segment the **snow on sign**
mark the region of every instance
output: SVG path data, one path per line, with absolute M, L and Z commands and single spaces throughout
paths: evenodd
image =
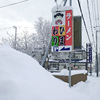
M 59 7 L 59 8 L 58 10 L 55 6 L 55 8 L 53 8 L 52 13 L 52 52 L 71 52 L 73 47 L 73 28 L 72 30 L 73 23 L 72 25 L 73 21 L 73 13 L 72 8 L 63 7 Z

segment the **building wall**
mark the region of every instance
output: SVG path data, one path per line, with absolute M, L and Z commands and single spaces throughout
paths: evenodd
M 83 63 L 78 62 L 79 60 L 87 59 L 86 58 L 86 52 L 84 51 L 80 52 L 76 52 L 72 54 L 72 56 L 71 61 L 72 59 L 71 67 L 74 67 L 71 69 L 77 68 L 75 69 L 84 70 L 86 69 L 86 63 L 85 62 Z M 58 58 L 60 59 L 54 59 L 59 62 L 59 70 L 61 70 L 65 68 L 68 69 L 69 67 L 69 55 L 67 54 L 65 58 L 66 59 L 62 59 Z M 52 66 L 52 69 L 54 67 L 55 69 L 55 66 Z M 78 61 L 77 61 L 77 60 L 78 60 Z

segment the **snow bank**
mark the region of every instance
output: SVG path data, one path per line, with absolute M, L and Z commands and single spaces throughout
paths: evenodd
M 62 69 L 61 72 L 57 73 L 52 73 L 52 75 L 58 75 L 69 76 L 69 70 L 65 69 Z M 85 70 L 71 70 L 71 75 L 82 74 L 86 74 L 88 72 Z
M 62 69 L 60 73 L 62 75 L 69 75 L 69 71 L 66 69 Z
M 86 97 L 88 97 L 88 100 L 100 100 L 100 77 L 97 78 L 96 76 L 92 75 L 93 76 L 88 76 L 88 80 L 85 82 L 80 82 L 73 86 L 72 89 L 82 94 Z M 94 74 L 94 73 L 93 72 L 93 74 Z
M 71 75 L 80 74 L 86 74 L 87 72 L 87 70 L 72 70 L 71 73 Z
M 39 65 L 40 64 L 31 57 L 23 53 L 17 51 L 11 48 L 9 45 L 6 44 L 0 47 L 0 100 L 81 100 L 86 100 L 80 93 L 76 92 L 73 90 L 69 88 L 68 84 L 59 80 L 52 76 L 52 75 Z

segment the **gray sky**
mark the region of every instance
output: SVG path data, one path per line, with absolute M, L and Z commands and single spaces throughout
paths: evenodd
M 30 27 L 34 27 L 34 21 L 36 21 L 38 17 L 42 17 L 41 16 L 46 19 L 52 21 L 52 14 L 51 9 L 57 4 L 53 1 L 55 0 L 28 0 L 28 1 L 14 5 L 12 6 L 0 8 L 0 37 L 5 37 L 7 35 L 6 32 L 10 32 L 12 29 L 14 34 L 14 28 L 12 28 L 12 26 L 16 26 L 19 27 L 17 26 Z M 87 9 L 86 0 L 80 0 L 82 7 L 82 8 L 85 18 L 87 25 L 88 28 L 89 24 Z M 79 9 L 77 2 L 77 0 L 72 0 L 73 12 L 75 17 L 76 16 L 81 15 Z M 3 6 L 17 2 L 24 1 L 22 0 L 2 0 L 0 3 L 0 7 Z M 84 25 L 82 29 L 82 35 L 83 33 L 82 37 L 82 39 L 83 37 L 82 42 L 85 47 L 85 43 L 88 42 L 87 36 L 85 30 Z M 57 0 L 58 2 L 58 4 L 60 4 L 62 0 Z M 69 5 L 69 0 L 68 1 L 66 5 Z

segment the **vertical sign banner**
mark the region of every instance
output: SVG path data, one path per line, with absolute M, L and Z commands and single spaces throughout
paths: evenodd
M 73 48 L 73 11 L 71 10 L 65 10 L 61 11 L 53 12 L 52 17 L 52 52 L 71 52 Z
M 92 63 L 92 47 L 90 43 L 89 46 L 89 62 Z
M 88 63 L 92 63 L 92 47 L 90 43 L 88 43 L 86 44 L 87 54 L 87 59 L 86 59 Z

